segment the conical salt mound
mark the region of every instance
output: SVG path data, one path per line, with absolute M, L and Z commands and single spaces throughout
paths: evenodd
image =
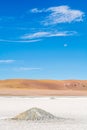
M 37 108 L 32 108 L 24 112 L 13 118 L 11 119 L 16 120 L 32 120 L 30 121 L 39 120 L 48 120 L 57 119 L 55 116 L 41 109 Z

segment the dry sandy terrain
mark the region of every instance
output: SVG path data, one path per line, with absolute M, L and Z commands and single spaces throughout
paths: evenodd
M 23 96 L 21 95 L 26 96 L 61 96 L 59 95 L 64 96 L 87 96 L 87 80 L 31 80 L 19 79 L 15 79 L 13 80 L 1 80 L 0 83 L 0 95 L 8 95 L 11 96 L 9 95 Z

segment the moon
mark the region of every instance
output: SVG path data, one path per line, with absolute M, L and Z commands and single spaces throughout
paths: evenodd
M 68 45 L 69 44 L 64 44 L 64 47 L 67 47 Z

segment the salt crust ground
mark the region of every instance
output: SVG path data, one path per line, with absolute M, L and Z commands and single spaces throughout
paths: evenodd
M 87 97 L 50 97 L 41 98 L 35 97 L 32 98 L 28 97 L 0 97 L 0 130 L 47 130 L 74 130 L 87 130 Z M 65 120 L 61 120 L 57 122 L 37 122 L 19 121 L 14 121 L 4 120 L 5 118 L 9 118 L 14 116 L 15 115 L 19 114 L 19 113 L 24 111 L 32 107 L 38 107 L 43 109 L 53 114 L 62 118 L 65 118 Z M 69 120 L 66 120 L 67 119 Z

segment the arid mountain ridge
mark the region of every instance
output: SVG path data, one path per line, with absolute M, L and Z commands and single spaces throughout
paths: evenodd
M 39 90 L 87 90 L 87 80 L 33 80 L 29 79 L 31 80 L 25 79 L 10 79 L 12 80 L 8 79 L 10 80 L 0 80 L 0 89 L 6 88 L 13 89 L 27 89 L 34 90 L 32 89 Z

